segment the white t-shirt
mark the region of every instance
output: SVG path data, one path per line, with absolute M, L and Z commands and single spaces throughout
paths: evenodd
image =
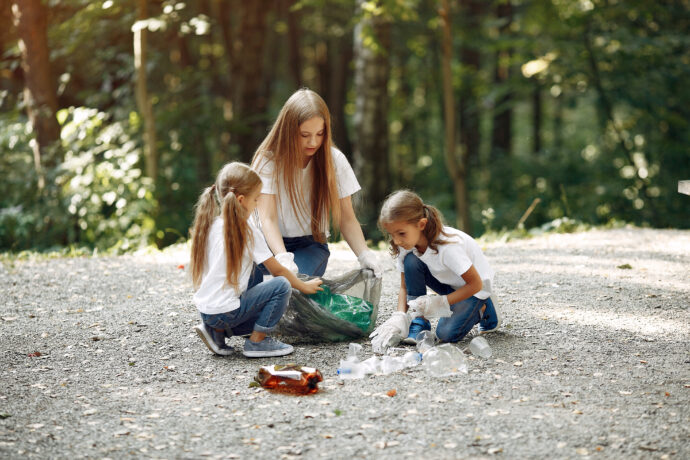
M 283 183 L 278 184 L 273 176 L 275 165 L 274 161 L 268 160 L 259 164 L 256 169 L 262 180 L 262 193 L 276 195 L 279 229 L 283 237 L 294 237 L 311 235 L 311 180 L 312 160 L 305 168 L 298 172 L 302 176 L 297 182 L 298 187 L 302 187 L 297 194 L 304 197 L 305 207 L 305 212 L 300 212 L 292 206 L 286 188 Z M 352 195 L 361 189 L 353 170 L 344 154 L 336 148 L 332 148 L 331 153 L 333 158 L 338 195 L 341 199 Z M 328 229 L 324 228 L 324 234 Z
M 480 299 L 485 299 L 491 296 L 491 288 L 494 276 L 494 272 L 476 241 L 472 237 L 461 231 L 444 225 L 443 231 L 451 236 L 449 237 L 440 234 L 439 239 L 450 242 L 447 244 L 437 245 L 437 252 L 429 248 L 421 255 L 415 247 L 411 250 L 428 268 L 433 277 L 442 283 L 446 284 L 457 290 L 466 284 L 462 276 L 473 264 L 483 282 L 482 290 L 473 295 Z M 410 250 L 401 249 L 396 261 L 397 271 L 404 272 L 403 260 Z
M 227 313 L 240 307 L 240 295 L 247 289 L 253 266 L 253 262 L 259 264 L 274 256 L 269 249 L 262 233 L 257 227 L 253 216 L 248 219 L 249 226 L 253 234 L 253 248 L 251 252 L 246 248 L 242 259 L 241 270 L 238 280 L 238 290 L 227 284 L 226 256 L 224 247 L 223 220 L 220 216 L 215 218 L 209 232 L 206 259 L 206 264 L 202 278 L 201 286 L 194 295 L 194 301 L 199 311 L 206 314 L 212 314 Z

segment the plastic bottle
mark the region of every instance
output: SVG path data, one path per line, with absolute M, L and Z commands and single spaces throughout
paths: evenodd
M 422 361 L 422 353 L 412 351 L 408 351 L 402 358 L 405 367 L 413 367 L 419 365 Z
M 388 355 L 384 355 L 381 361 L 381 369 L 384 375 L 399 371 L 406 367 L 402 357 L 396 357 Z
M 421 331 L 417 336 L 417 343 L 416 348 L 419 353 L 423 353 L 436 345 L 436 337 L 434 332 L 428 331 Z
M 294 364 L 290 364 L 285 366 L 275 365 L 261 367 L 255 379 L 263 388 L 285 393 L 298 394 L 312 394 L 318 392 L 318 383 L 323 380 L 322 374 L 317 368 L 305 367 Z
M 344 380 L 355 379 L 362 379 L 365 375 L 365 369 L 360 362 L 348 360 L 341 360 L 339 368 L 337 370 L 337 374 L 339 378 Z
M 461 373 L 467 373 L 467 365 L 464 358 L 463 353 L 457 346 L 450 344 L 443 344 L 426 351 L 423 355 L 423 359 L 422 364 L 426 371 L 433 376 L 440 377 L 454 375 Z
M 492 351 L 488 343 L 484 337 L 478 336 L 471 340 L 469 347 L 472 354 L 484 358 L 490 358 L 492 354 Z

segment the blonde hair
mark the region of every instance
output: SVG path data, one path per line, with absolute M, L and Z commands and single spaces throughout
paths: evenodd
M 428 242 L 428 247 L 436 252 L 438 245 L 448 244 L 448 241 L 440 240 L 440 234 L 449 237 L 453 236 L 443 231 L 443 217 L 440 211 L 433 206 L 424 204 L 421 198 L 414 192 L 407 190 L 399 190 L 389 195 L 384 202 L 381 209 L 378 221 L 378 225 L 382 232 L 387 235 L 390 246 L 390 251 L 393 256 L 397 256 L 400 252 L 400 248 L 395 243 L 386 230 L 384 226 L 395 222 L 418 223 L 421 219 L 426 218 L 427 222 L 422 232 Z
M 287 196 L 278 199 L 288 199 L 295 212 L 311 218 L 310 228 L 316 241 L 325 242 L 323 225 L 331 220 L 336 228 L 340 226 L 340 210 L 333 158 L 331 154 L 332 143 L 330 114 L 327 105 L 316 92 L 303 87 L 297 91 L 286 101 L 270 131 L 255 153 L 252 164 L 256 169 L 265 166 L 270 160 L 274 161 L 273 179 L 276 184 L 283 184 L 287 191 Z M 303 162 L 303 156 L 300 146 L 299 125 L 315 117 L 321 117 L 324 122 L 324 136 L 320 147 L 311 159 L 312 167 L 311 205 L 311 209 L 306 209 L 304 194 L 300 187 L 299 180 Z
M 196 289 L 201 285 L 202 277 L 206 264 L 208 237 L 213 221 L 219 214 L 219 208 L 223 220 L 224 244 L 226 259 L 227 283 L 237 289 L 244 250 L 252 244 L 252 233 L 247 221 L 247 212 L 238 199 L 239 195 L 247 196 L 261 188 L 261 180 L 259 175 L 246 164 L 238 162 L 233 162 L 225 165 L 220 171 L 214 184 L 203 191 L 195 207 L 195 216 L 193 224 L 190 230 L 190 237 L 192 241 L 190 265 L 193 285 Z

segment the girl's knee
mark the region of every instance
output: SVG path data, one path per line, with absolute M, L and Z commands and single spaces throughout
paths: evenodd
M 403 265 L 406 273 L 410 271 L 419 269 L 424 263 L 415 255 L 410 251 L 405 257 L 403 261 Z
M 281 295 L 290 294 L 292 288 L 290 283 L 286 277 L 281 276 L 277 276 L 270 281 L 274 284 L 275 293 Z

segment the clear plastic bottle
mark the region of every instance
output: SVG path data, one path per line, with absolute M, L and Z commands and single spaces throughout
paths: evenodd
M 417 343 L 416 347 L 418 352 L 423 354 L 425 352 L 436 345 L 436 337 L 434 332 L 430 331 L 421 331 L 417 336 Z
M 419 365 L 422 361 L 422 353 L 413 351 L 408 351 L 402 358 L 404 364 L 406 368 L 413 367 Z
M 398 372 L 406 367 L 402 357 L 397 357 L 388 355 L 384 355 L 381 361 L 381 369 L 383 374 L 387 375 L 391 373 Z
M 484 358 L 490 358 L 492 355 L 492 351 L 488 343 L 484 337 L 478 336 L 471 340 L 469 347 L 470 350 L 473 355 Z
M 365 375 L 365 369 L 363 365 L 359 361 L 341 360 L 339 368 L 337 370 L 337 374 L 339 378 L 344 380 L 357 379 L 362 379 Z
M 424 353 L 422 364 L 426 371 L 433 376 L 440 377 L 454 375 L 461 373 L 467 373 L 467 365 L 462 351 L 456 346 L 452 344 L 444 344 L 431 348 Z

